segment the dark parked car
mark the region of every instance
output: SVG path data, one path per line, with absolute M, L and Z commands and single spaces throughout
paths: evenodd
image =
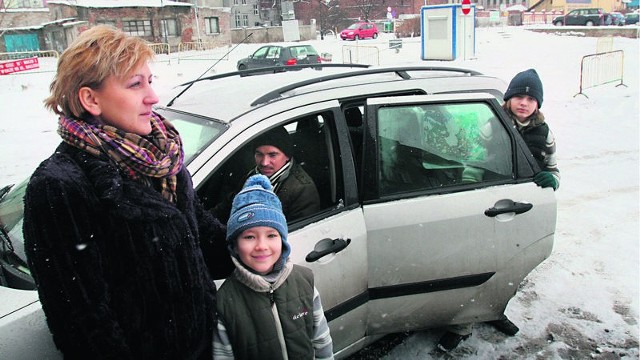
M 632 24 L 636 24 L 639 22 L 640 14 L 638 13 L 628 13 L 626 14 L 625 15 L 625 24 L 627 25 Z
M 221 190 L 241 183 L 248 170 L 255 166 L 253 141 L 259 135 L 284 127 L 290 136 L 294 158 L 314 180 L 321 198 L 321 209 L 310 216 L 288 222 L 292 262 L 308 267 L 315 273 L 315 285 L 321 293 L 337 359 L 345 358 L 385 334 L 499 319 L 522 280 L 552 253 L 558 204 L 553 189 L 537 187 L 532 178 L 540 168 L 501 105 L 506 82 L 471 70 L 451 67 L 419 66 L 348 68 L 341 64 L 321 64 L 322 71 L 305 69 L 239 78 L 249 72 L 262 72 L 262 68 L 199 78 L 166 105 L 154 109 L 173 123 L 180 132 L 185 150 L 185 161 L 199 195 L 207 209 L 229 195 Z M 61 359 L 52 341 L 24 255 L 22 228 L 24 184 L 0 192 L 0 359 Z
M 602 8 L 586 8 L 582 9 L 575 9 L 564 15 L 559 16 L 553 19 L 553 24 L 557 26 L 569 26 L 573 25 L 586 26 L 592 26 L 605 25 L 608 16 Z
M 237 69 L 242 70 L 269 67 L 314 64 L 320 63 L 321 61 L 318 53 L 312 45 L 295 45 L 291 46 L 269 45 L 265 45 L 257 50 L 247 58 L 240 59 L 237 63 Z
M 607 21 L 607 25 L 620 26 L 624 26 L 626 22 L 625 16 L 622 13 L 618 12 L 610 12 Z
M 357 40 L 361 39 L 370 38 L 377 39 L 379 31 L 377 27 L 374 23 L 368 22 L 359 22 L 351 25 L 347 28 L 341 31 L 340 36 L 342 40 Z

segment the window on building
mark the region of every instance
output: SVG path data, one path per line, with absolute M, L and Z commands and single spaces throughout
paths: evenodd
M 123 27 L 122 29 L 126 34 L 134 36 L 151 36 L 153 35 L 151 23 L 151 20 L 131 20 L 127 21 L 123 21 Z
M 178 24 L 176 19 L 162 19 L 161 22 L 161 35 L 164 37 L 174 37 L 179 36 Z
M 253 7 L 254 11 L 254 15 L 259 15 L 259 9 L 257 4 L 254 4 Z
M 235 17 L 235 27 L 238 28 L 242 27 L 241 15 L 240 14 L 236 14 Z
M 247 4 L 247 0 L 241 0 L 241 2 L 244 6 L 245 5 Z
M 110 20 L 97 20 L 96 23 L 99 24 L 110 25 L 108 26 L 116 27 L 116 21 Z
M 239 5 L 239 0 L 233 0 L 233 4 L 235 5 Z
M 249 18 L 248 14 L 242 14 L 242 26 L 244 27 L 248 27 L 249 25 Z
M 217 17 L 207 17 L 206 19 L 205 17 L 205 21 L 206 31 L 205 29 L 206 34 L 216 34 L 220 33 L 219 26 L 219 18 Z

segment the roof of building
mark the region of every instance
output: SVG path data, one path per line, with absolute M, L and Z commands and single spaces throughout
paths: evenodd
M 74 1 L 58 0 L 49 0 L 47 4 L 59 4 L 79 7 L 100 8 L 134 7 L 155 7 L 176 6 L 189 7 L 193 6 L 192 4 L 179 2 L 168 0 L 78 0 Z

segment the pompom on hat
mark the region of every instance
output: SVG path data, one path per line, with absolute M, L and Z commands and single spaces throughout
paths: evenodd
M 282 252 L 281 259 L 287 260 L 291 250 L 287 240 L 288 234 L 288 229 L 286 219 L 282 211 L 282 205 L 277 195 L 273 192 L 271 183 L 267 177 L 263 175 L 253 175 L 247 179 L 242 189 L 235 197 L 232 204 L 231 214 L 227 223 L 227 232 L 226 239 L 231 254 L 237 254 L 236 247 L 236 240 L 240 233 L 249 228 L 260 226 L 266 226 L 276 229 L 280 234 L 282 241 Z
M 507 101 L 515 95 L 528 95 L 536 99 L 538 103 L 538 108 L 541 108 L 543 100 L 543 85 L 535 69 L 529 69 L 516 74 L 511 81 L 504 95 L 504 101 Z

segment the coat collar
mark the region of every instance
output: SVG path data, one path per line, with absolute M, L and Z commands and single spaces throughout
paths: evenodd
M 194 193 L 188 173 L 184 167 L 177 175 L 178 183 L 176 191 L 178 200 L 176 205 L 163 198 L 160 192 L 152 187 L 131 179 L 123 175 L 117 166 L 104 157 L 96 157 L 86 152 L 63 143 L 58 147 L 58 152 L 67 153 L 82 170 L 100 203 L 108 207 L 110 211 L 129 219 L 154 220 L 164 217 L 170 217 L 180 212 L 193 201 Z

